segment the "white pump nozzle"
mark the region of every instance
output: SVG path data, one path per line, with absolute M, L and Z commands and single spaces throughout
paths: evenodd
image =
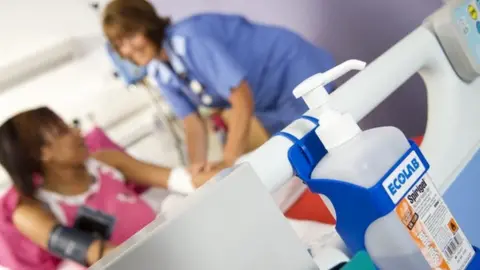
M 297 98 L 302 97 L 309 108 L 310 109 L 318 108 L 327 102 L 328 98 L 328 94 L 324 86 L 335 80 L 341 76 L 353 70 L 361 70 L 365 68 L 366 64 L 365 62 L 357 60 L 348 60 L 337 66 L 323 73 L 319 73 L 312 76 L 307 79 L 298 85 L 293 91 L 293 95 Z

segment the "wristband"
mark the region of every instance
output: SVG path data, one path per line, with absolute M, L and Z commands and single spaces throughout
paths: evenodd
M 168 181 L 168 190 L 183 194 L 189 194 L 194 192 L 195 188 L 192 181 L 192 177 L 185 168 L 181 167 L 179 167 L 171 170 L 170 175 Z

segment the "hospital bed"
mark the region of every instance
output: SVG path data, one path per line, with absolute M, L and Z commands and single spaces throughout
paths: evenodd
M 169 131 L 165 129 L 165 117 L 170 121 L 174 119 L 168 107 L 161 101 L 156 88 L 152 87 L 147 88 L 142 85 L 132 85 L 128 88 L 124 80 L 113 76 L 114 68 L 105 51 L 104 43 L 100 43 L 98 47 L 81 57 L 73 57 L 78 53 L 68 48 L 70 43 L 58 38 L 37 48 L 38 63 L 48 58 L 56 48 L 71 53 L 73 58 L 64 62 L 60 61 L 51 65 L 47 61 L 37 76 L 22 78 L 23 83 L 15 84 L 8 82 L 12 87 L 5 89 L 0 94 L 0 124 L 15 113 L 32 107 L 47 105 L 57 112 L 67 121 L 71 123 L 78 120 L 83 133 L 88 133 L 95 126 L 102 128 L 108 136 L 134 156 L 143 160 L 169 167 L 182 165 L 181 147 Z M 305 188 L 300 181 L 292 181 L 276 194 L 277 201 L 283 210 L 287 210 L 298 198 Z M 209 160 L 218 160 L 221 156 L 220 144 L 215 136 L 209 136 Z M 10 186 L 10 182 L 6 173 L 0 167 L 0 194 Z M 24 64 L 23 69 L 32 68 L 30 54 L 26 53 L 17 57 L 15 62 Z M 182 136 L 182 132 L 177 129 L 176 133 Z M 49 52 L 42 56 L 41 51 Z
M 112 75 L 113 68 L 104 51 L 103 43 L 98 47 L 80 57 L 76 49 L 79 41 L 72 38 L 56 38 L 40 43 L 38 47 L 12 57 L 11 62 L 1 65 L 10 71 L 0 74 L 0 82 L 4 87 L 0 94 L 0 123 L 4 121 L 15 113 L 27 109 L 38 106 L 49 106 L 63 117 L 67 122 L 79 121 L 85 134 L 95 125 L 103 129 L 115 141 L 137 156 L 142 156 L 152 162 L 169 166 L 175 166 L 179 164 L 180 158 L 176 152 L 166 146 L 172 143 L 167 133 L 162 131 L 159 122 L 158 106 L 152 99 L 148 92 L 129 90 L 121 80 Z M 10 185 L 3 168 L 0 173 L 0 191 L 4 190 Z
M 422 25 L 370 64 L 366 68 L 337 89 L 331 96 L 331 107 L 342 112 L 349 112 L 358 122 L 362 119 L 412 75 L 419 73 L 426 84 L 428 96 L 428 124 L 421 148 L 431 166 L 430 174 L 451 210 L 472 244 L 480 246 L 480 232 L 479 203 L 475 200 L 480 189 L 480 183 L 477 179 L 480 172 L 480 127 L 478 120 L 480 113 L 480 78 L 480 21 L 477 1 L 452 0 L 448 2 Z M 166 221 L 160 217 L 90 269 L 150 269 L 156 265 L 168 270 L 265 269 L 319 269 L 287 224 L 285 219 L 272 200 L 269 194 L 291 178 L 294 173 L 287 156 L 292 141 L 280 136 L 275 136 L 257 150 L 243 163 L 218 175 L 186 200 L 173 218 Z M 297 121 L 284 130 L 299 139 L 314 128 Z M 312 111 L 306 115 L 316 116 Z

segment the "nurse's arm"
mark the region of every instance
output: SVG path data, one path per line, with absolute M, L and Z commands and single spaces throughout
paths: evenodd
M 207 161 L 208 142 L 207 138 L 208 138 L 207 128 L 205 123 L 197 112 L 195 112 L 190 114 L 183 119 L 183 123 L 184 127 L 188 154 L 190 164 L 193 165 L 203 166 Z M 191 171 L 195 174 L 197 172 Z
M 245 151 L 247 143 L 246 140 L 249 129 L 250 120 L 253 113 L 253 100 L 251 91 L 249 86 L 245 79 L 247 74 L 242 65 L 237 62 L 237 61 L 226 48 L 223 43 L 210 37 L 202 36 L 198 36 L 187 40 L 187 54 L 193 68 L 203 75 L 203 77 L 213 84 L 213 89 L 230 102 L 232 119 L 235 121 L 234 125 L 229 125 L 229 130 L 224 151 L 224 164 L 231 165 Z
M 207 159 L 207 132 L 205 124 L 202 120 L 198 112 L 197 106 L 191 102 L 187 96 L 183 93 L 181 89 L 177 89 L 166 86 L 162 88 L 162 94 L 166 99 L 177 116 L 178 118 L 182 119 L 184 127 L 189 160 L 191 165 L 197 164 L 203 166 Z
M 238 86 L 232 89 L 229 99 L 231 106 L 231 119 L 235 121 L 234 124 L 230 124 L 225 147 L 224 148 L 224 162 L 229 166 L 233 165 L 236 159 L 240 157 L 246 151 L 247 142 L 254 105 L 252 94 L 250 87 L 244 79 Z

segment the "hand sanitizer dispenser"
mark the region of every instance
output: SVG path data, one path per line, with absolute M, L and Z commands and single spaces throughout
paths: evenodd
M 442 199 L 428 174 L 429 165 L 417 146 L 408 140 L 400 130 L 394 127 L 383 127 L 362 131 L 353 118 L 347 113 L 336 112 L 328 107 L 328 95 L 322 86 L 352 69 L 360 69 L 366 64 L 356 60 L 351 60 L 325 73 L 312 76 L 294 90 L 294 96 L 302 97 L 311 109 L 320 110 L 319 125 L 315 131 L 320 140 L 316 142 L 312 140 L 300 149 L 292 147 L 289 152 L 289 159 L 298 174 L 313 192 L 326 196 L 332 204 L 337 221 L 336 229 L 352 253 L 366 250 L 372 258 L 378 268 L 399 270 L 414 269 L 465 269 L 475 254 L 473 248 Z M 324 147 L 328 152 L 316 165 L 307 160 L 308 153 L 319 147 Z

